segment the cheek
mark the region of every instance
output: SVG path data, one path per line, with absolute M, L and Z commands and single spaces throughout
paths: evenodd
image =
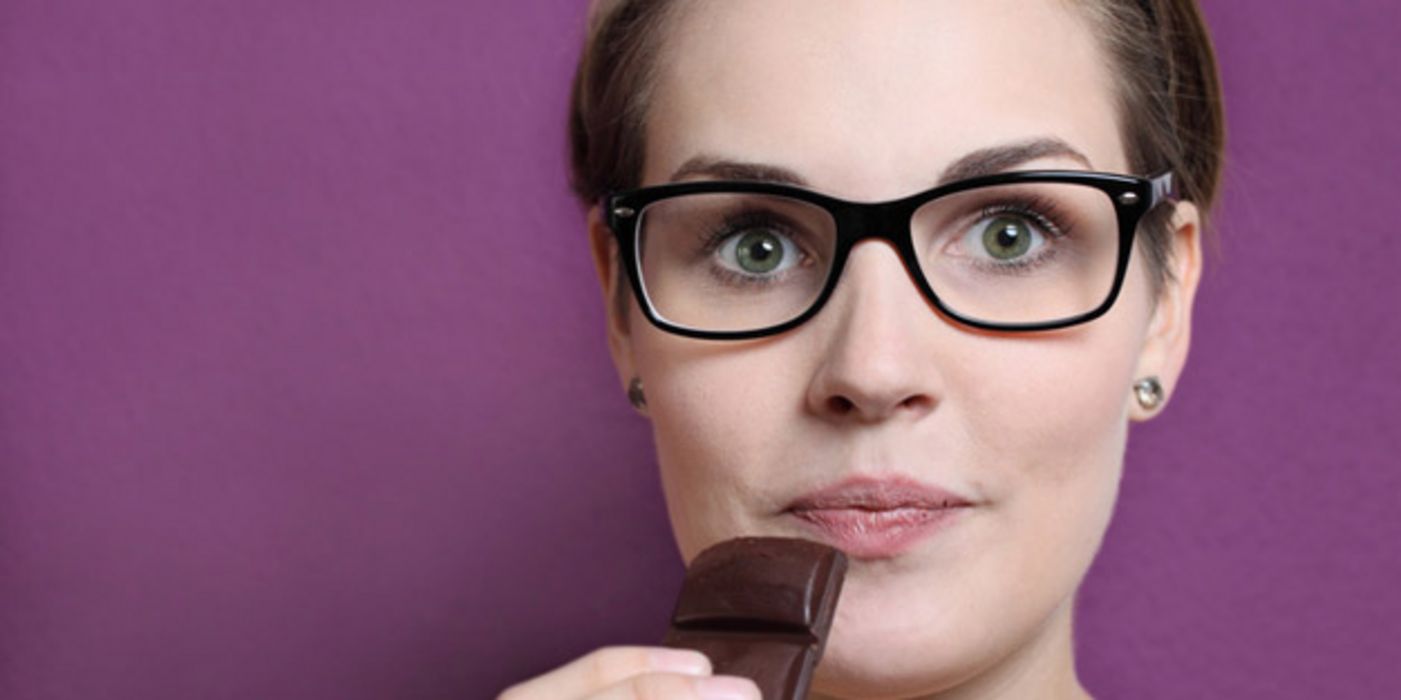
M 771 341 L 740 346 L 692 341 L 657 332 L 641 316 L 632 319 L 638 332 L 633 339 L 639 373 L 645 378 L 650 416 L 667 507 L 678 546 L 686 561 L 713 542 L 762 530 L 765 514 L 782 507 L 774 493 L 775 485 L 783 482 L 784 456 L 802 448 L 791 441 L 797 432 L 791 429 L 795 397 L 802 397 L 801 380 L 790 368 L 794 363 L 781 361 L 779 343 Z
M 1012 580 L 1055 581 L 1054 590 L 1073 590 L 1091 562 L 1108 525 L 1118 493 L 1128 429 L 1130 390 L 1150 313 L 1141 276 L 1134 275 L 1112 311 L 1096 321 L 1066 332 L 1019 340 L 985 339 L 986 348 L 950 388 L 950 402 L 966 399 L 957 407 L 970 437 L 971 460 L 988 476 L 990 494 L 1004 516 L 1009 541 L 1023 543 L 996 566 L 1029 574 Z
M 1084 448 L 1098 442 L 1113 427 L 1124 423 L 1125 399 L 1134 362 L 1126 356 L 1127 349 L 1114 348 L 1083 335 L 1072 340 L 1034 341 L 997 347 L 997 353 L 988 352 L 971 367 L 961 391 L 950 395 L 950 402 L 959 402 L 962 395 L 968 417 L 967 427 L 977 448 L 1005 456 L 1017 455 L 1038 461 L 1055 453 L 1085 454 Z
M 1151 311 L 1143 272 L 1136 267 L 1131 270 L 1118 300 L 1106 315 L 1090 323 L 1063 331 L 1017 338 L 977 336 L 973 347 L 962 347 L 959 371 L 948 373 L 948 400 L 959 408 L 974 446 L 984 455 L 1002 458 L 1007 465 L 1020 465 L 1038 479 L 1057 483 L 1074 481 L 1108 458 L 1116 467 L 1127 427 L 1129 398 Z

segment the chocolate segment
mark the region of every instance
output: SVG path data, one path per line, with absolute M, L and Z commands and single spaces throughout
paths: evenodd
M 823 651 L 847 568 L 845 554 L 827 545 L 800 539 L 748 537 L 721 542 L 704 551 L 690 564 L 665 642 L 667 646 L 696 649 L 709 656 L 716 674 L 745 676 L 756 681 L 765 700 L 800 700 L 806 697 L 813 670 Z

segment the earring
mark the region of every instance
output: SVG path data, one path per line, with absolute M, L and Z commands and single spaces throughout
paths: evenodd
M 1158 377 L 1150 376 L 1135 382 L 1133 389 L 1138 404 L 1146 411 L 1154 411 L 1162 405 L 1165 395 L 1163 387 Z
M 643 389 L 642 380 L 638 377 L 634 376 L 629 383 L 627 394 L 629 401 L 636 410 L 641 411 L 646 408 L 646 398 Z

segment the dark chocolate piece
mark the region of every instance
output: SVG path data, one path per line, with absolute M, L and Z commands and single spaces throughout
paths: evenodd
M 688 570 L 665 642 L 666 646 L 692 648 L 709 656 L 716 674 L 745 676 L 757 682 L 765 700 L 801 700 L 806 697 L 813 670 L 823 651 L 847 568 L 847 559 L 839 549 L 802 539 L 749 537 L 724 541 L 698 554 Z

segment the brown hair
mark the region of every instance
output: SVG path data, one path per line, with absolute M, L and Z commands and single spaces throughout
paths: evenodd
M 1224 149 L 1224 117 L 1216 61 L 1208 29 L 1195 0 L 1077 0 L 1094 24 L 1116 69 L 1122 134 L 1129 166 L 1136 173 L 1146 175 L 1172 169 L 1181 198 L 1194 202 L 1206 217 L 1217 197 Z M 639 186 L 645 150 L 645 121 L 660 43 L 674 0 L 596 0 L 588 34 L 574 82 L 569 121 L 573 191 L 587 207 L 607 193 Z M 1168 274 L 1170 207 L 1161 207 L 1143 220 L 1141 239 L 1155 286 L 1162 284 Z

